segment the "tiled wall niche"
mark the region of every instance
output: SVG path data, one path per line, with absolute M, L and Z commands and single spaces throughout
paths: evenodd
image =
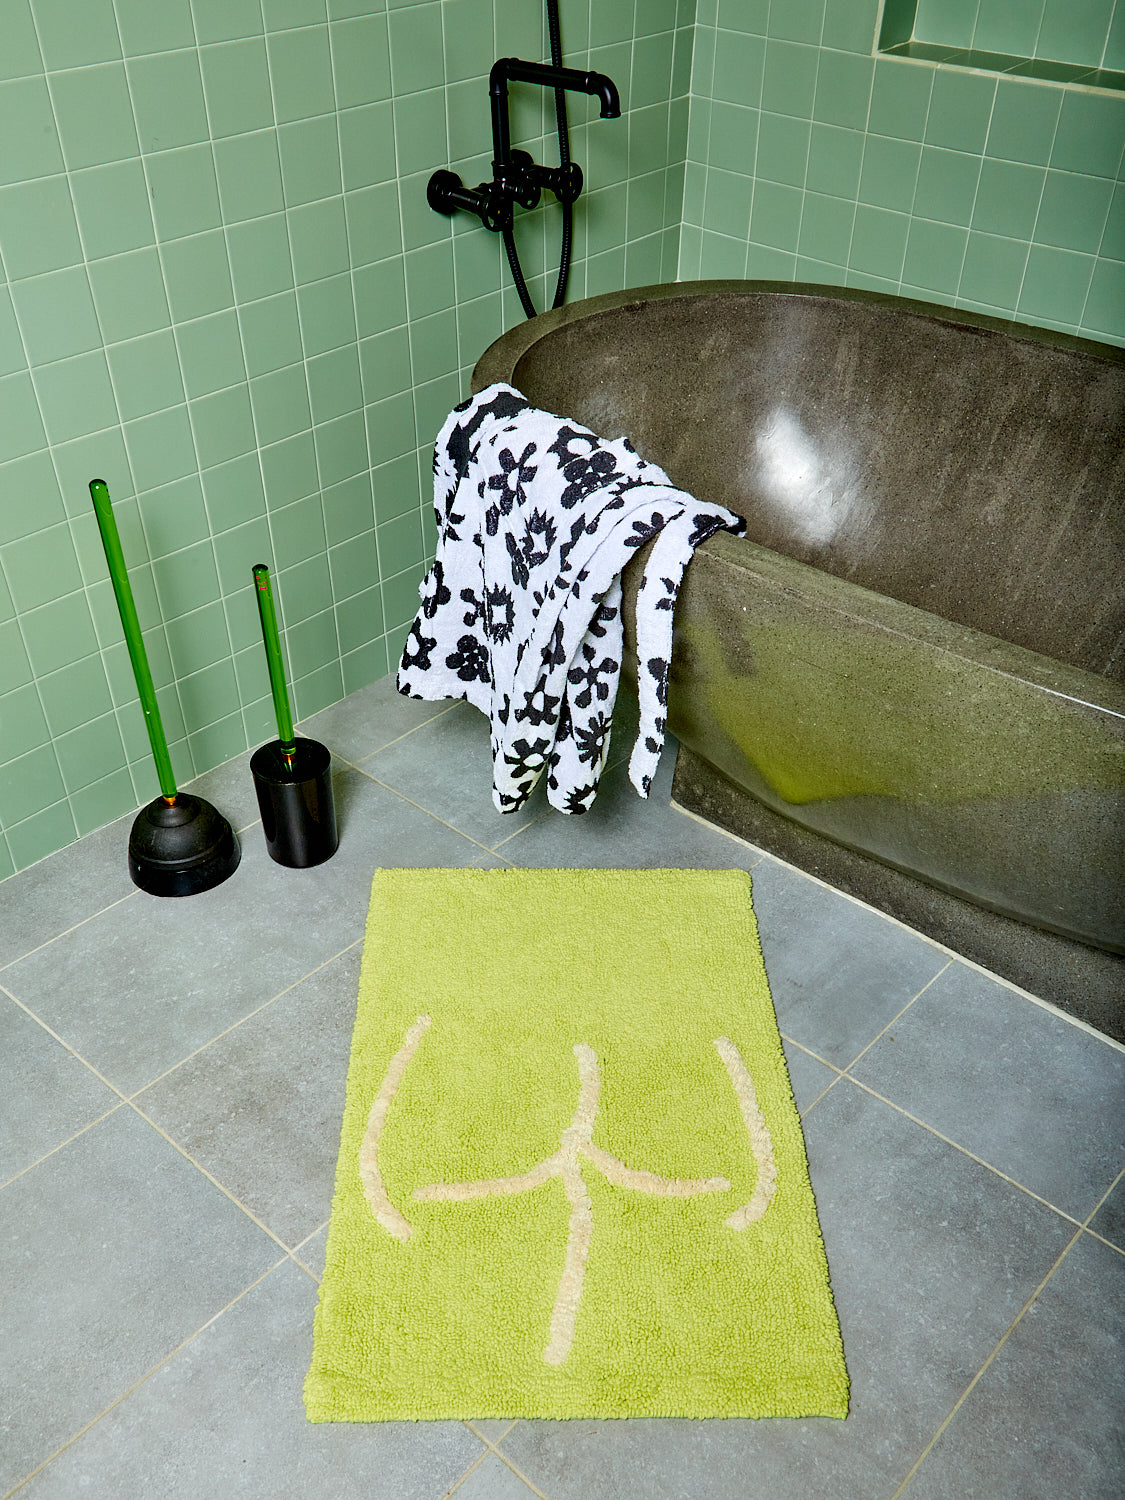
M 432 169 L 451 163 L 471 183 L 489 174 L 488 70 L 497 55 L 547 56 L 540 0 L 0 0 L 0 879 L 155 795 L 156 779 L 86 487 L 94 476 L 110 484 L 177 776 L 182 782 L 275 733 L 249 569 L 258 560 L 272 564 L 297 712 L 304 716 L 384 673 L 398 655 L 431 539 L 429 476 L 433 436 L 488 342 L 521 316 L 497 239 L 465 216 L 450 222 L 426 208 L 424 186 Z M 622 88 L 623 118 L 595 123 L 585 99 L 572 102 L 573 148 L 590 184 L 579 221 L 570 296 L 676 275 L 694 5 L 663 0 L 561 0 L 567 62 L 610 72 Z M 522 216 L 518 238 L 540 307 L 557 258 L 557 221 L 546 211 Z M 548 114 L 536 90 L 513 88 L 513 141 L 541 153 Z

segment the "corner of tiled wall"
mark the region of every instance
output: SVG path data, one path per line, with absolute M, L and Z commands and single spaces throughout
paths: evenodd
M 304 716 L 384 673 L 397 658 L 434 536 L 428 496 L 432 439 L 487 343 L 522 317 L 496 237 L 463 214 L 451 222 L 428 210 L 424 187 L 433 168 L 452 164 L 472 183 L 489 174 L 490 138 L 487 73 L 497 55 L 547 56 L 543 4 L 530 0 L 2 0 L 0 59 L 0 879 L 151 797 L 158 789 L 86 487 L 94 476 L 110 484 L 177 776 L 184 781 L 272 734 L 270 700 L 248 569 L 256 561 L 272 563 L 297 711 Z M 623 118 L 600 122 L 585 99 L 571 99 L 574 154 L 586 171 L 569 296 L 676 275 L 694 0 L 561 0 L 566 62 L 609 72 L 622 88 Z M 557 255 L 557 209 L 522 216 L 517 233 L 538 307 L 551 299 Z M 537 90 L 513 90 L 513 140 L 550 154 L 554 114 Z

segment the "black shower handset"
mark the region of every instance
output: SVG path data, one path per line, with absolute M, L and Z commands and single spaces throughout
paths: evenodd
M 448 216 L 461 209 L 477 214 L 487 229 L 502 233 L 519 294 L 528 318 L 535 314 L 519 269 L 511 236 L 514 204 L 530 209 L 538 204 L 543 190 L 551 191 L 563 205 L 566 216 L 582 190 L 582 169 L 570 160 L 564 109 L 559 109 L 560 166 L 552 168 L 536 163 L 528 152 L 511 147 L 508 107 L 508 82 L 532 83 L 555 90 L 557 102 L 566 91 L 581 92 L 599 99 L 601 118 L 619 118 L 620 101 L 616 85 L 606 75 L 513 58 L 501 58 L 493 66 L 489 75 L 493 141 L 492 181 L 467 189 L 458 174 L 445 169 L 434 172 L 428 181 L 427 200 L 431 208 Z M 569 251 L 569 223 L 566 225 L 563 264 L 555 305 L 560 305 Z M 552 34 L 552 52 L 558 49 Z

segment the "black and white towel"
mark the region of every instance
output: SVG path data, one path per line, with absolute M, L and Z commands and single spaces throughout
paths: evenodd
M 583 812 L 592 804 L 606 757 L 622 656 L 622 569 L 640 547 L 656 537 L 638 592 L 637 627 L 640 726 L 628 769 L 636 789 L 646 797 L 663 746 L 674 605 L 682 574 L 695 546 L 722 528 L 741 533 L 745 522 L 720 506 L 701 504 L 673 486 L 662 469 L 639 458 L 626 438 L 603 443 L 589 429 L 536 409 L 513 387 L 496 383 L 456 408 L 442 427 L 434 451 L 437 558 L 419 590 L 422 603 L 407 640 L 397 678 L 399 692 L 420 699 L 464 698 L 490 717 L 496 806 L 503 812 L 520 808 L 545 770 L 549 803 L 565 813 Z

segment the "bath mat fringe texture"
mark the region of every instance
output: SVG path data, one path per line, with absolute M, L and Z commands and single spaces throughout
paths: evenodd
M 394 870 L 376 872 L 365 945 L 332 1216 L 305 1401 L 311 1421 L 412 1418 L 847 1415 L 848 1379 L 801 1135 L 760 954 L 745 871 Z

